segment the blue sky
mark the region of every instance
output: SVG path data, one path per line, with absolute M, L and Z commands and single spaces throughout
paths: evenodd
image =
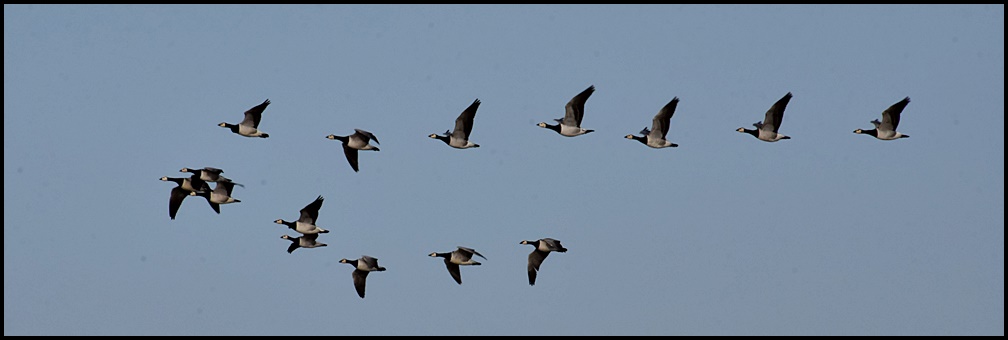
M 1004 5 L 87 5 L 4 5 L 4 335 L 1004 335 Z M 181 167 L 218 167 L 240 184 L 232 194 L 243 202 L 222 206 L 219 216 L 198 198 L 184 201 L 176 220 L 168 219 L 167 198 L 174 184 L 158 181 L 161 176 L 182 177 Z M 292 218 L 318 195 L 326 197 L 317 224 L 333 231 L 318 238 L 329 247 L 285 252 L 292 231 L 271 221 Z M 565 102 L 591 84 L 597 88 L 586 104 L 583 126 L 596 132 L 568 139 L 534 124 L 562 117 Z M 667 137 L 680 147 L 656 150 L 622 137 L 650 126 L 653 115 L 673 97 L 681 98 Z M 771 103 L 792 91 L 780 131 L 793 139 L 770 144 L 733 130 L 760 121 Z M 909 138 L 886 142 L 853 133 L 905 96 L 911 97 L 898 129 Z M 481 100 L 470 139 L 482 147 L 459 151 L 426 136 L 453 128 L 456 116 L 477 98 Z M 330 134 L 347 135 L 358 127 L 379 137 L 381 151 L 360 153 L 360 173 L 353 172 Z M 570 251 L 546 258 L 534 287 L 527 284 L 525 239 L 558 238 Z M 426 256 L 462 245 L 486 255 L 481 267 L 462 267 L 463 285 L 454 283 L 440 260 Z M 260 127 L 270 139 L 246 139 L 216 125 L 241 121 L 243 111 L 269 98 Z M 365 300 L 354 293 L 350 268 L 339 259 L 374 255 L 389 270 L 369 275 Z

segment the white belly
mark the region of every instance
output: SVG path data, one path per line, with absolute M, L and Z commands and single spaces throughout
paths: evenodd
M 646 145 L 653 148 L 663 148 L 671 146 L 672 143 L 671 143 L 664 139 L 653 138 L 649 136 L 648 135 Z
M 453 137 L 451 137 L 450 136 L 449 145 L 453 147 L 462 149 L 472 147 L 474 144 L 470 141 Z
M 560 134 L 566 136 L 577 136 L 585 133 L 585 130 L 579 127 L 570 126 L 566 125 L 560 124 Z
M 877 137 L 878 139 L 887 140 L 892 140 L 898 138 L 898 136 L 897 132 L 893 131 L 889 131 L 877 130 Z
M 249 137 L 257 137 L 261 135 L 262 134 L 260 131 L 253 127 L 245 125 L 239 125 L 239 129 L 238 133 L 241 135 Z

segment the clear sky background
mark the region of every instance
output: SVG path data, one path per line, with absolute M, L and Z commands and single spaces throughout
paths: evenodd
M 975 335 L 1004 335 L 1004 5 L 317 5 L 128 5 L 4 5 L 4 335 Z M 158 180 L 161 176 L 184 177 L 181 167 L 218 167 L 239 184 L 232 195 L 242 201 L 213 212 L 202 198 L 185 199 L 175 221 L 168 218 L 168 195 L 175 184 Z M 299 210 L 320 195 L 326 197 L 317 224 L 332 231 L 318 239 L 330 246 L 287 253 L 282 234 L 299 235 L 272 221 L 297 219 Z M 534 124 L 562 117 L 565 103 L 591 84 L 597 88 L 586 104 L 583 126 L 596 132 L 568 139 Z M 650 126 L 653 115 L 674 96 L 681 98 L 667 137 L 680 147 L 656 150 L 622 137 Z M 770 144 L 734 131 L 763 119 L 766 109 L 787 92 L 793 93 L 780 131 L 793 139 Z M 898 129 L 912 138 L 886 142 L 854 133 L 907 95 L 911 98 Z M 426 136 L 453 128 L 456 116 L 478 97 L 481 101 L 471 138 L 480 148 L 459 151 Z M 330 134 L 347 135 L 357 128 L 372 131 L 381 141 L 379 152 L 360 152 L 360 173 L 354 173 Z M 570 251 L 547 257 L 534 287 L 527 284 L 526 259 L 532 247 L 518 243 L 545 237 L 559 238 Z M 486 255 L 481 267 L 462 267 L 463 285 L 454 283 L 441 260 L 426 256 L 462 245 Z M 339 259 L 374 255 L 389 270 L 369 275 L 365 300 L 355 295 L 350 267 Z M 270 139 L 243 138 L 216 124 L 240 122 L 244 111 L 269 98 L 260 127 Z

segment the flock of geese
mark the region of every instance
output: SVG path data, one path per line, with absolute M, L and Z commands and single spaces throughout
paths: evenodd
M 242 202 L 231 196 L 235 185 L 244 186 L 221 175 L 224 170 L 211 167 L 198 168 L 182 168 L 179 172 L 190 173 L 189 177 L 161 177 L 161 181 L 171 181 L 177 184 L 171 191 L 169 199 L 169 216 L 173 221 L 183 201 L 187 196 L 199 196 L 204 198 L 215 212 L 220 214 L 220 205 Z M 318 241 L 318 235 L 330 232 L 316 225 L 318 214 L 324 200 L 321 195 L 302 208 L 298 219 L 293 221 L 277 219 L 275 223 L 284 225 L 302 236 L 294 237 L 285 234 L 280 237 L 291 242 L 286 252 L 291 253 L 299 248 L 314 248 L 327 246 Z M 575 137 L 595 131 L 581 127 L 584 115 L 584 105 L 595 89 L 593 85 L 568 100 L 563 118 L 553 119 L 557 124 L 537 123 L 539 127 L 550 129 L 565 137 Z M 636 140 L 649 147 L 658 149 L 679 146 L 667 139 L 670 121 L 680 100 L 675 97 L 653 116 L 651 129 L 646 128 L 639 132 L 641 136 L 629 134 L 624 138 Z M 753 124 L 755 129 L 740 127 L 736 131 L 749 134 L 762 141 L 773 142 L 792 138 L 779 132 L 787 105 L 793 96 L 789 91 L 768 109 L 763 120 Z M 476 148 L 480 146 L 470 140 L 475 114 L 481 102 L 477 99 L 456 118 L 454 129 L 441 134 L 429 134 L 430 138 L 441 140 L 450 147 L 460 149 Z M 893 140 L 910 137 L 897 131 L 901 113 L 910 101 L 909 96 L 882 111 L 882 120 L 872 119 L 873 129 L 856 129 L 852 133 L 869 135 L 881 140 Z M 374 133 L 356 128 L 354 133 L 346 136 L 328 135 L 327 139 L 340 141 L 348 163 L 355 172 L 359 172 L 358 151 L 380 151 L 370 141 L 380 144 Z M 545 259 L 552 252 L 566 252 L 560 241 L 552 238 L 543 238 L 534 241 L 524 240 L 519 243 L 534 246 L 533 251 L 528 255 L 527 268 L 529 285 L 535 285 L 538 270 Z M 462 283 L 460 266 L 477 266 L 482 264 L 473 259 L 474 255 L 486 259 L 482 254 L 471 248 L 459 246 L 455 250 L 448 252 L 431 252 L 429 257 L 441 257 L 450 275 L 458 285 Z M 238 124 L 223 123 L 217 124 L 236 134 L 252 138 L 268 138 L 269 134 L 259 130 L 262 114 L 270 103 L 268 99 L 244 112 L 244 119 Z M 385 271 L 374 257 L 365 255 L 353 260 L 343 258 L 339 262 L 353 266 L 352 278 L 356 291 L 362 299 L 365 295 L 366 278 L 371 271 Z M 215 183 L 215 187 L 211 190 L 208 183 Z

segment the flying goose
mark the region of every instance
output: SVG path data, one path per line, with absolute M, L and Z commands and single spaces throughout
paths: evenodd
M 278 219 L 273 222 L 279 224 L 283 224 L 287 226 L 291 229 L 305 235 L 309 234 L 328 233 L 329 231 L 316 226 L 315 224 L 317 220 L 319 210 L 323 202 L 324 198 L 320 195 L 311 203 L 300 210 L 300 216 L 298 220 L 289 222 L 282 219 Z
M 352 273 L 353 283 L 358 294 L 361 298 L 365 298 L 365 288 L 367 275 L 372 271 L 384 271 L 387 269 L 378 265 L 378 260 L 370 256 L 364 255 L 360 258 L 355 260 L 349 260 L 345 258 L 342 259 L 338 262 L 350 264 L 356 268 Z
M 460 114 L 455 121 L 455 126 L 453 131 L 446 131 L 444 135 L 430 134 L 429 137 L 441 140 L 451 147 L 459 149 L 475 148 L 480 146 L 468 140 L 469 139 L 473 126 L 474 117 L 481 102 L 478 98 Z
M 234 133 L 247 137 L 253 137 L 268 138 L 269 134 L 262 132 L 258 128 L 263 112 L 270 103 L 269 99 L 267 99 L 262 103 L 244 112 L 244 119 L 237 125 L 224 122 L 218 124 L 217 126 L 229 128 Z
M 528 265 L 527 269 L 528 273 L 529 284 L 534 286 L 537 275 L 537 272 L 545 258 L 549 255 L 550 252 L 559 252 L 563 253 L 568 250 L 562 246 L 559 240 L 548 238 L 545 238 L 534 241 L 523 240 L 519 244 L 527 244 L 535 247 L 528 257 Z
M 472 257 L 474 254 L 486 259 L 484 256 L 473 249 L 465 247 L 457 246 L 458 249 L 447 253 L 441 253 L 433 252 L 428 255 L 432 257 L 442 257 L 447 268 L 452 277 L 460 286 L 462 283 L 459 266 L 462 265 L 481 265 L 481 263 L 473 260 Z
M 220 174 L 224 171 L 222 169 L 210 167 L 206 167 L 198 169 L 185 167 L 179 170 L 181 172 L 191 173 L 197 175 L 202 180 L 206 182 L 214 182 L 223 181 L 234 182 Z M 233 184 L 244 187 L 244 185 L 237 183 Z
M 232 191 L 235 183 L 228 181 L 218 181 L 212 191 L 204 190 L 190 192 L 188 195 L 204 197 L 209 203 L 212 208 L 216 213 L 220 214 L 220 205 L 223 204 L 238 203 L 242 201 L 231 197 Z
M 338 140 L 342 142 L 342 147 L 346 158 L 352 168 L 355 172 L 359 172 L 358 157 L 358 150 L 367 150 L 380 151 L 378 147 L 369 144 L 369 140 L 374 140 L 377 144 L 381 144 L 371 132 L 359 129 L 354 129 L 355 133 L 348 136 L 337 136 L 333 134 L 326 136 L 327 139 L 334 140 Z
M 771 142 L 775 142 L 784 139 L 790 139 L 791 137 L 778 133 L 784 114 L 785 108 L 792 96 L 789 91 L 785 96 L 780 99 L 774 104 L 770 108 L 766 113 L 764 120 L 753 124 L 757 129 L 753 130 L 747 129 L 740 127 L 736 131 L 750 134 L 762 141 Z
M 626 135 L 624 138 L 636 140 L 650 147 L 655 148 L 677 147 L 678 145 L 665 139 L 668 132 L 670 123 L 670 119 L 673 115 L 679 100 L 676 96 L 653 117 L 652 126 L 650 130 L 646 127 L 639 133 L 643 135 L 639 137 L 631 134 Z
M 173 221 L 184 199 L 191 194 L 190 192 L 202 190 L 210 190 L 207 184 L 194 174 L 189 178 L 177 178 L 164 176 L 159 179 L 162 181 L 171 181 L 176 183 L 178 185 L 171 190 L 169 202 L 169 216 Z
M 896 131 L 900 118 L 901 113 L 910 101 L 910 97 L 905 97 L 904 99 L 892 105 L 882 113 L 882 121 L 880 122 L 876 119 L 871 121 L 875 127 L 871 130 L 857 129 L 853 131 L 856 134 L 867 134 L 881 140 L 894 140 L 902 138 L 908 138 L 909 136 Z
M 589 133 L 595 130 L 585 129 L 581 128 L 581 124 L 583 119 L 585 102 L 595 89 L 593 85 L 572 98 L 565 106 L 565 116 L 561 119 L 553 119 L 559 123 L 553 126 L 544 122 L 537 123 L 539 127 L 551 129 L 564 136 L 572 137 Z
M 298 248 L 310 248 L 323 247 L 327 246 L 327 244 L 316 241 L 318 236 L 317 232 L 316 234 L 305 234 L 299 237 L 292 237 L 286 234 L 281 236 L 280 238 L 292 241 L 287 250 L 288 253 L 291 253 Z

